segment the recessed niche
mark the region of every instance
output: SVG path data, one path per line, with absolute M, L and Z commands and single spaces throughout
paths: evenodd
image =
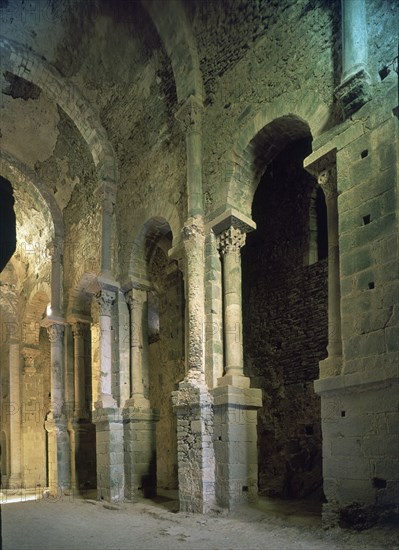
M 374 477 L 372 480 L 372 484 L 373 488 L 382 489 L 382 488 L 386 488 L 387 483 L 385 479 Z
M 372 215 L 368 214 L 364 216 L 363 217 L 363 225 L 368 225 L 371 221 L 371 216 Z

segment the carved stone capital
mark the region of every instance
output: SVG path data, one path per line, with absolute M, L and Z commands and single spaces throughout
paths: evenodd
M 245 243 L 246 239 L 246 233 L 239 228 L 232 226 L 220 233 L 217 237 L 217 241 L 218 249 L 221 255 L 234 254 L 239 254 L 242 247 Z
M 195 131 L 201 132 L 201 122 L 203 107 L 201 103 L 198 99 L 191 95 L 187 100 L 177 112 L 175 116 L 176 118 L 181 124 L 185 132 L 188 133 Z
M 74 338 L 83 338 L 85 334 L 86 327 L 86 323 L 76 322 L 71 325 L 72 331 Z
M 126 302 L 131 312 L 136 308 L 142 308 L 143 305 L 147 298 L 147 294 L 146 290 L 132 288 L 124 294 Z
M 116 296 L 115 292 L 108 290 L 102 289 L 96 296 L 96 300 L 100 308 L 100 315 L 111 316 L 113 304 L 115 303 Z
M 337 189 L 337 175 L 335 166 L 330 166 L 323 169 L 318 175 L 318 183 L 322 189 L 325 195 L 326 199 L 331 199 L 337 197 L 338 194 Z
M 370 84 L 371 80 L 369 75 L 366 70 L 362 69 L 350 76 L 335 89 L 335 94 L 340 104 L 345 117 L 347 118 L 362 107 L 367 102 L 371 99 L 371 86 Z
M 39 349 L 35 348 L 28 347 L 24 347 L 22 350 L 22 354 L 24 361 L 24 374 L 34 374 L 36 371 L 35 365 L 35 361 L 39 353 Z
M 49 337 L 50 343 L 61 343 L 63 338 L 64 332 L 64 325 L 59 323 L 53 323 L 48 326 L 47 327 L 47 332 Z

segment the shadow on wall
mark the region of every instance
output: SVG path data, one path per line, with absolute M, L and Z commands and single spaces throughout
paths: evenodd
M 0 176 L 0 274 L 16 250 L 16 219 L 14 209 L 14 199 L 12 185 L 8 180 Z

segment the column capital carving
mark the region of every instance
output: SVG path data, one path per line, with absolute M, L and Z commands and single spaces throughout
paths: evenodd
M 35 361 L 39 353 L 39 349 L 37 348 L 28 347 L 24 347 L 21 352 L 24 360 L 24 374 L 32 374 L 36 372 L 35 363 Z
M 51 343 L 58 343 L 62 342 L 63 337 L 64 333 L 64 325 L 59 323 L 52 323 L 47 326 L 47 332 Z
M 112 312 L 112 308 L 116 298 L 116 294 L 114 291 L 102 289 L 96 296 L 96 300 L 100 308 L 100 315 L 111 316 Z
M 74 338 L 84 337 L 85 333 L 85 332 L 87 324 L 77 321 L 72 323 L 71 322 L 71 327 Z
M 336 166 L 330 165 L 319 172 L 317 179 L 319 184 L 323 191 L 325 195 L 326 199 L 334 198 L 338 196 L 337 187 L 337 175 Z
M 189 133 L 193 131 L 201 132 L 201 121 L 202 117 L 203 107 L 202 103 L 194 96 L 190 96 L 180 108 L 175 115 L 176 119 L 180 122 L 185 132 Z
M 142 307 L 147 298 L 147 290 L 143 289 L 131 288 L 124 294 L 126 302 L 131 312 L 134 308 L 136 306 Z
M 246 239 L 246 233 L 240 228 L 231 226 L 220 233 L 217 237 L 217 243 L 218 249 L 221 255 L 234 254 L 239 254 L 242 247 L 245 243 Z

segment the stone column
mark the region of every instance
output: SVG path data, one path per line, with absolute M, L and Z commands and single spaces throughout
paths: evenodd
M 258 494 L 257 477 L 258 473 L 257 458 L 257 410 L 262 404 L 261 389 L 250 388 L 250 379 L 243 374 L 242 311 L 241 291 L 242 285 L 241 262 L 241 248 L 245 243 L 245 234 L 255 228 L 254 222 L 235 210 L 231 209 L 210 222 L 210 227 L 216 235 L 222 266 L 222 290 L 224 317 L 223 322 L 225 373 L 218 381 L 218 386 L 211 391 L 214 402 L 213 444 L 215 449 L 216 471 L 216 500 L 218 505 L 229 508 L 248 502 L 256 501 Z
M 185 132 L 186 142 L 187 174 L 187 217 L 190 218 L 203 215 L 202 176 L 202 117 L 203 107 L 201 102 L 195 96 L 190 96 L 176 114 L 176 118 L 180 121 Z
M 62 277 L 62 263 L 63 245 L 62 240 L 58 237 L 56 237 L 47 244 L 47 253 L 51 260 L 51 312 L 47 313 L 53 317 L 59 317 L 61 310 L 61 299 Z
M 47 318 L 42 324 L 46 326 L 50 341 L 51 349 L 51 409 L 46 418 L 45 427 L 48 433 L 48 456 L 49 488 L 51 493 L 56 494 L 70 487 L 70 448 L 65 410 L 66 405 L 65 400 L 64 357 L 64 346 L 63 342 L 64 334 L 64 324 Z
M 130 314 L 130 378 L 131 382 L 130 397 L 126 402 L 123 414 L 124 440 L 125 488 L 125 498 L 132 501 L 138 496 L 150 497 L 156 495 L 157 486 L 156 467 L 156 423 L 159 419 L 159 413 L 155 410 L 150 408 L 149 400 L 144 396 L 144 389 L 143 376 L 148 370 L 148 323 L 147 290 L 139 288 L 131 288 L 125 295 Z
M 35 364 L 36 359 L 40 352 L 38 348 L 27 345 L 22 348 L 22 354 L 24 361 L 22 381 L 22 452 L 23 480 L 24 488 L 38 487 L 43 489 L 47 485 L 46 478 L 46 453 L 45 440 L 46 434 L 43 423 L 43 413 L 45 413 L 43 399 L 43 376 Z
M 88 414 L 85 392 L 85 343 L 84 339 L 86 330 L 86 324 L 79 322 L 74 322 L 72 325 L 72 329 L 74 344 L 74 416 L 76 419 L 81 418 L 87 418 Z
M 342 72 L 341 83 L 335 92 L 343 107 L 344 114 L 348 116 L 365 104 L 370 98 L 370 77 L 367 71 L 368 57 L 368 47 L 366 13 L 365 0 L 341 0 L 342 36 Z
M 100 398 L 95 404 L 95 411 L 93 415 L 93 421 L 96 426 L 97 489 L 98 498 L 110 501 L 118 501 L 123 498 L 124 490 L 124 466 L 123 443 L 123 421 L 121 412 L 113 395 L 112 386 L 112 344 L 111 321 L 112 310 L 116 297 L 116 287 L 105 284 L 96 297 L 100 308 L 99 315 L 100 337 L 99 345 L 100 365 Z
M 103 289 L 97 294 L 96 298 L 100 308 L 99 315 L 100 339 L 99 343 L 100 369 L 100 399 L 95 407 L 110 408 L 116 407 L 116 402 L 112 394 L 112 343 L 111 322 L 112 308 L 116 298 L 116 292 L 112 290 Z
M 20 356 L 19 343 L 10 341 L 9 346 L 9 361 L 10 383 L 10 446 L 10 467 L 9 484 L 16 488 L 20 488 L 21 480 L 21 406 L 20 383 Z
M 74 342 L 74 403 L 73 418 L 70 420 L 69 429 L 71 444 L 71 476 L 72 486 L 79 490 L 81 489 L 92 488 L 95 482 L 95 462 L 95 430 L 93 425 L 90 420 L 90 414 L 89 405 L 86 400 L 86 372 L 85 337 L 88 331 L 88 323 L 75 319 L 72 323 L 72 330 Z
M 97 189 L 97 193 L 102 203 L 102 217 L 101 226 L 102 230 L 101 245 L 101 272 L 104 277 L 112 279 L 112 236 L 113 232 L 112 228 L 113 222 L 113 216 L 115 201 L 115 185 L 113 181 L 103 181 Z
M 242 387 L 249 387 L 249 379 L 244 377 L 243 368 L 242 316 L 242 310 L 241 287 L 242 283 L 241 264 L 241 248 L 245 243 L 246 233 L 239 227 L 231 226 L 218 235 L 218 247 L 222 258 L 223 268 L 223 285 L 224 319 L 225 363 L 225 376 L 219 381 L 219 385 L 224 385 L 229 384 Z
M 144 396 L 143 373 L 148 370 L 148 320 L 147 297 L 147 291 L 136 288 L 131 288 L 125 295 L 130 314 L 130 379 L 131 383 L 129 405 L 130 406 L 149 408 L 149 401 Z
M 339 257 L 338 230 L 338 199 L 336 169 L 335 164 L 330 164 L 319 172 L 318 181 L 325 195 L 327 211 L 328 239 L 328 345 L 327 349 L 328 353 L 328 358 L 320 363 L 320 378 L 340 374 L 342 366 L 341 312 L 340 305 L 340 280 Z
M 199 216 L 188 221 L 183 228 L 184 263 L 185 283 L 186 311 L 186 362 L 187 368 L 186 379 L 195 383 L 205 384 L 205 317 L 204 306 L 205 302 L 204 257 L 204 247 L 205 239 L 202 218 Z

